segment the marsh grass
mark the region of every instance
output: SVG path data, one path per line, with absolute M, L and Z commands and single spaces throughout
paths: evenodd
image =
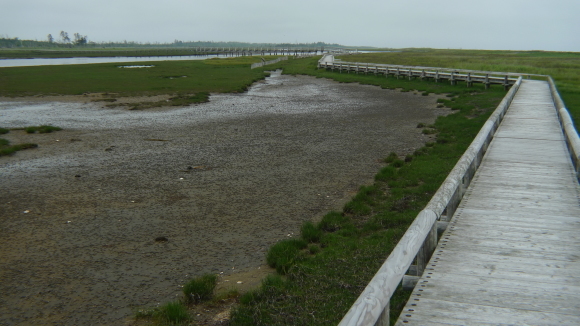
M 554 79 L 562 97 L 575 122 L 576 130 L 580 129 L 580 52 L 517 51 L 454 50 L 434 49 L 404 49 L 399 52 L 369 53 L 339 57 L 345 61 L 394 64 L 478 70 L 505 72 L 512 72 L 545 75 L 551 75 Z
M 260 57 L 237 57 L 195 61 L 169 61 L 155 62 L 155 67 L 144 69 L 119 69 L 115 63 L 101 64 L 24 67 L 9 67 L 0 69 L 0 96 L 13 97 L 37 95 L 81 95 L 87 93 L 114 93 L 118 96 L 149 96 L 170 94 L 174 97 L 172 104 L 179 105 L 207 101 L 207 93 L 244 92 L 249 85 L 269 75 L 266 71 L 269 67 L 250 69 L 251 63 L 261 62 Z M 170 79 L 164 77 L 184 75 L 189 77 Z M 143 66 L 154 63 L 138 63 Z
M 34 126 L 26 127 L 23 129 L 27 132 L 26 133 L 32 134 L 30 133 L 51 133 L 54 131 L 58 131 L 62 130 L 62 128 L 54 126 L 47 125 L 43 125 L 41 126 Z
M 10 145 L 10 142 L 6 139 L 0 138 L 0 156 L 4 156 L 11 155 L 18 151 L 26 149 L 37 148 L 38 146 L 37 144 L 31 143 L 25 143 L 14 145 Z M 2 128 L 0 128 L 0 134 L 6 134 L 10 132 L 10 129 Z M 54 128 L 58 128 L 58 130 L 62 130 L 60 128 L 56 127 L 51 127 Z

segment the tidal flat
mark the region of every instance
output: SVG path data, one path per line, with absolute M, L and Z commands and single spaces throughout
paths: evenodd
M 418 123 L 433 123 L 437 116 L 449 112 L 437 107 L 437 97 L 384 89 L 374 86 L 341 83 L 304 76 L 274 75 L 255 84 L 244 94 L 212 94 L 208 103 L 179 108 L 164 108 L 136 111 L 105 107 L 97 103 L 12 100 L 0 103 L 0 118 L 5 128 L 47 124 L 63 127 L 63 131 L 40 135 L 14 131 L 2 136 L 14 143 L 32 141 L 40 147 L 0 158 L 1 183 L 0 228 L 4 231 L 0 241 L 0 290 L 1 294 L 0 324 L 78 325 L 83 324 L 118 325 L 131 316 L 134 309 L 155 306 L 178 298 L 183 284 L 191 278 L 206 273 L 216 273 L 236 284 L 236 275 L 246 275 L 243 282 L 250 283 L 252 273 L 263 273 L 267 248 L 278 241 L 298 234 L 303 221 L 315 221 L 331 209 L 340 210 L 361 185 L 370 183 L 390 151 L 402 155 L 413 152 L 432 138 L 421 133 Z M 163 236 L 168 241 L 155 241 Z

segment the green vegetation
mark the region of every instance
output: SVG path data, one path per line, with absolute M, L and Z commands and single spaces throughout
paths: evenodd
M 0 156 L 5 156 L 10 155 L 16 152 L 21 150 L 33 148 L 37 148 L 39 145 L 31 143 L 26 143 L 14 145 L 10 145 L 10 143 L 7 139 L 0 138 Z M 61 128 L 47 125 L 41 126 L 34 126 L 23 128 L 17 128 L 14 130 L 22 129 L 29 133 L 37 133 L 35 132 L 44 133 L 49 133 L 55 131 L 62 130 Z M 6 134 L 10 132 L 10 129 L 0 128 L 0 134 Z
M 182 302 L 178 301 L 174 301 L 165 304 L 157 308 L 140 310 L 135 313 L 135 317 L 138 319 L 149 319 L 153 321 L 158 325 L 182 325 L 187 322 L 191 319 L 189 315 L 187 307 Z
M 128 96 L 142 96 L 171 95 L 170 101 L 146 102 L 136 104 L 131 108 L 138 109 L 168 105 L 185 105 L 207 101 L 210 92 L 243 92 L 250 85 L 268 75 L 266 67 L 254 69 L 248 67 L 253 63 L 261 61 L 260 57 L 238 57 L 234 58 L 195 61 L 171 61 L 139 63 L 143 65 L 151 65 L 155 67 L 129 69 L 119 68 L 119 64 L 99 64 L 0 68 L 0 96 L 13 97 L 36 95 L 80 95 L 90 93 L 103 93 L 109 98 L 104 101 L 114 102 L 109 106 L 118 106 L 115 102 L 117 97 Z M 264 57 L 268 60 L 276 58 L 276 56 Z M 181 78 L 171 78 L 177 76 Z
M 191 303 L 198 303 L 209 300 L 212 298 L 215 287 L 217 283 L 217 275 L 213 274 L 207 274 L 200 277 L 192 279 L 188 283 L 184 285 L 183 290 L 186 302 Z
M 183 286 L 183 299 L 167 303 L 159 307 L 155 308 L 140 309 L 135 312 L 135 319 L 141 319 L 150 320 L 159 325 L 182 325 L 188 322 L 192 319 L 189 311 L 190 311 L 193 305 L 206 304 L 212 305 L 216 303 L 210 301 L 214 296 L 214 292 L 217 282 L 218 276 L 214 274 L 206 274 L 193 279 Z M 230 291 L 216 298 L 215 301 L 224 301 L 238 296 L 239 293 Z

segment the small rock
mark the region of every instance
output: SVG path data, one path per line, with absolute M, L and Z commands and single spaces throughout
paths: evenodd
M 159 236 L 161 237 L 156 237 L 155 240 L 155 242 L 167 242 L 168 240 L 168 238 L 164 236 Z
M 76 177 L 74 178 L 79 178 L 82 176 L 78 174 L 74 176 Z

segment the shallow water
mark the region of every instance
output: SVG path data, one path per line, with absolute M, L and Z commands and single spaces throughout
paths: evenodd
M 225 119 L 242 118 L 273 114 L 298 114 L 319 113 L 332 111 L 336 114 L 360 103 L 362 99 L 354 97 L 347 97 L 327 91 L 325 83 L 315 83 L 303 84 L 290 81 L 278 71 L 274 73 L 263 82 L 257 83 L 248 92 L 240 94 L 212 94 L 209 103 L 174 109 L 148 110 L 126 110 L 102 108 L 97 104 L 67 103 L 36 103 L 0 102 L 0 117 L 3 128 L 15 128 L 36 125 L 52 125 L 64 128 L 101 130 L 110 129 L 163 127 L 188 125 Z

